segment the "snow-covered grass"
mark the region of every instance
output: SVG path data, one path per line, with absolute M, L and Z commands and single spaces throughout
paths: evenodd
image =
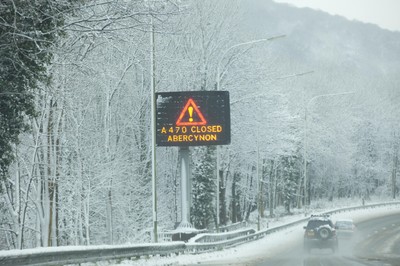
M 103 265 L 114 266 L 118 265 L 133 266 L 137 266 L 186 265 L 245 265 L 251 262 L 255 262 L 262 257 L 264 258 L 274 254 L 279 253 L 286 249 L 289 242 L 292 246 L 298 241 L 302 241 L 302 237 L 304 233 L 303 224 L 270 234 L 259 240 L 226 249 L 225 250 L 193 255 L 187 254 L 169 257 L 160 257 L 144 258 L 137 260 L 126 260 L 116 263 L 105 262 L 95 265 Z M 336 214 L 331 216 L 333 221 L 340 219 L 352 219 L 356 223 L 376 217 L 400 212 L 400 207 L 385 207 L 370 209 L 366 209 Z M 336 209 L 342 207 L 361 206 L 361 201 L 358 205 L 353 201 L 342 202 L 340 206 L 337 202 L 333 203 L 327 202 L 314 202 L 307 211 L 307 216 L 312 213 L 316 214 Z M 273 227 L 289 223 L 304 218 L 306 214 L 301 210 L 293 210 L 293 215 L 285 216 L 279 216 L 271 219 L 267 218 L 263 220 L 262 224 Z M 294 234 L 300 237 L 293 238 Z M 93 264 L 84 264 L 88 266 Z

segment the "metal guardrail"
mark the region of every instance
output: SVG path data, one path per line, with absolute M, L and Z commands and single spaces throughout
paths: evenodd
M 9 266 L 23 266 L 27 265 L 32 266 L 49 266 L 73 264 L 78 264 L 86 262 L 93 262 L 105 260 L 109 260 L 133 258 L 139 258 L 143 256 L 151 256 L 158 255 L 162 256 L 181 253 L 186 249 L 184 242 L 173 242 L 175 243 L 161 244 L 151 244 L 137 245 L 115 246 L 93 247 L 84 246 L 73 248 L 59 248 L 52 250 L 48 248 L 44 251 L 37 249 L 22 250 L 19 254 L 4 256 L 6 255 L 0 255 L 0 265 Z M 10 251 L 10 253 L 14 253 L 14 251 Z
M 11 250 L 0 254 L 0 266 L 51 266 L 72 264 L 76 264 L 108 260 L 123 259 L 139 258 L 143 256 L 166 256 L 174 254 L 192 253 L 195 254 L 215 250 L 220 250 L 226 247 L 230 247 L 262 238 L 269 234 L 306 222 L 309 218 L 308 217 L 283 225 L 256 232 L 252 229 L 248 229 L 218 234 L 202 234 L 198 236 L 189 243 L 178 242 L 155 244 L 91 247 L 84 246 L 80 247 L 64 247 L 52 249 L 48 248 L 44 250 L 38 249 L 33 249 L 18 251 Z M 333 214 L 364 209 L 392 206 L 400 205 L 400 202 L 388 202 L 355 207 L 342 208 L 322 213 L 320 214 Z
M 226 232 L 230 232 L 240 230 L 242 230 L 248 226 L 248 222 L 246 221 L 241 221 L 243 222 L 239 222 L 224 226 L 220 226 L 219 229 L 219 233 L 217 233 L 217 229 L 213 229 L 201 231 L 200 232 L 202 235 L 207 233 L 208 234 L 214 233 L 219 235 Z M 173 230 L 171 231 L 163 231 L 158 233 L 158 240 L 161 242 L 171 242 L 172 240 L 172 236 L 177 232 Z
M 217 242 L 224 241 L 240 237 L 240 236 L 244 236 L 256 233 L 254 229 L 241 229 L 243 230 L 231 231 L 233 232 L 215 233 L 208 233 L 200 234 L 196 236 L 189 240 L 192 243 L 213 243 Z

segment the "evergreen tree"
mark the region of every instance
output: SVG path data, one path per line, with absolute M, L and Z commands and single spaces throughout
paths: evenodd
M 300 170 L 299 165 L 295 165 L 300 163 L 296 156 L 286 156 L 282 159 L 283 161 L 283 181 L 284 185 L 283 190 L 283 197 L 285 209 L 288 214 L 292 213 L 291 212 L 291 207 L 294 202 L 296 193 L 297 184 L 301 181 Z
M 27 129 L 26 116 L 35 116 L 34 95 L 41 83 L 49 83 L 49 76 L 45 69 L 52 59 L 51 47 L 62 33 L 62 27 L 64 23 L 64 13 L 73 2 L 69 0 L 62 1 L 46 0 L 31 1 L 25 0 L 2 0 L 0 4 L 0 116 L 0 175 L 2 179 L 6 176 L 8 167 L 13 159 L 12 145 L 17 143 L 19 134 Z

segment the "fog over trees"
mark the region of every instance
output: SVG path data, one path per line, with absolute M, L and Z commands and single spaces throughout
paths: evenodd
M 190 147 L 192 175 L 192 190 L 191 222 L 199 229 L 214 229 L 219 219 L 219 226 L 249 220 L 252 215 L 259 213 L 262 219 L 273 218 L 279 209 L 289 214 L 320 199 L 334 201 L 341 198 L 351 198 L 356 202 L 367 201 L 374 197 L 389 200 L 399 197 L 398 160 L 400 138 L 400 77 L 400 34 L 310 9 L 300 9 L 264 0 L 141 0 L 133 1 L 51 0 L 35 1 L 5 0 L 0 3 L 0 242 L 0 249 L 18 249 L 45 246 L 116 244 L 131 242 L 149 242 L 152 230 L 151 137 L 151 68 L 153 68 L 156 92 L 211 90 L 229 90 L 231 105 L 231 145 L 220 146 L 220 184 L 217 192 L 216 146 Z M 171 230 L 180 219 L 180 168 L 177 147 L 157 147 L 158 231 Z M 218 219 L 216 209 L 216 193 L 220 195 Z M 150 60 L 154 49 L 154 66 Z M 151 45 L 152 30 L 155 42 Z

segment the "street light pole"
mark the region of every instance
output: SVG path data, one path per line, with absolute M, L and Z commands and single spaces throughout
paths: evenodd
M 270 41 L 285 37 L 287 35 L 278 35 L 280 36 L 276 36 L 269 38 L 259 39 L 241 43 L 232 46 L 225 50 L 220 59 L 217 66 L 216 85 L 216 90 L 219 91 L 220 89 L 220 83 L 221 79 L 220 66 L 227 53 L 236 48 L 242 46 L 249 45 L 257 43 L 266 41 Z M 220 161 L 219 154 L 219 145 L 217 145 L 216 148 L 216 228 L 218 232 L 219 230 L 219 225 L 220 221 L 219 216 L 219 175 L 219 159 Z
M 308 147 L 307 128 L 307 121 L 308 115 L 307 117 L 308 108 L 309 104 L 314 100 L 318 98 L 324 97 L 337 96 L 350 94 L 354 94 L 354 92 L 343 92 L 345 93 L 340 93 L 324 94 L 315 96 L 309 100 L 307 104 L 305 106 L 305 110 L 304 131 L 304 156 L 303 154 L 304 160 L 304 178 L 303 176 L 304 184 L 304 207 L 309 204 L 309 200 L 307 189 L 307 151 Z
M 156 109 L 155 86 L 155 59 L 154 61 L 155 54 L 154 31 L 153 17 L 151 15 L 151 24 L 150 47 L 151 47 L 150 58 L 151 63 L 150 70 L 151 94 L 151 107 L 152 117 L 151 121 L 152 147 L 152 188 L 153 200 L 152 204 L 153 214 L 153 240 L 156 244 L 158 242 L 157 207 L 157 186 L 156 180 L 157 182 L 156 175 Z

